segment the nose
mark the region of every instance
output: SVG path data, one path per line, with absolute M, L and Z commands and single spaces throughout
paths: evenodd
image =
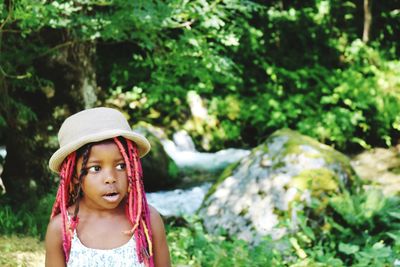
M 105 177 L 104 182 L 106 184 L 112 184 L 116 182 L 116 180 L 115 175 L 114 175 L 111 173 L 107 173 Z

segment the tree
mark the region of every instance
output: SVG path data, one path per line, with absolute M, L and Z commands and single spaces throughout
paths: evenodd
M 367 43 L 370 39 L 370 35 L 372 22 L 372 11 L 371 13 L 372 8 L 372 4 L 373 0 L 364 0 L 364 23 L 363 34 L 362 38 L 363 42 Z
M 94 105 L 97 99 L 97 88 L 94 64 L 95 46 L 90 40 L 83 41 L 75 37 L 73 29 L 66 29 L 56 24 L 60 22 L 51 18 L 63 14 L 56 14 L 61 10 L 53 10 L 53 5 L 27 1 L 5 1 L 2 15 L 4 19 L 1 25 L 1 58 L 0 89 L 2 93 L 1 116 L 4 122 L 2 126 L 2 140 L 6 146 L 7 150 L 2 177 L 10 202 L 15 205 L 26 203 L 25 199 L 31 199 L 30 204 L 34 204 L 37 197 L 48 191 L 52 184 L 47 166 L 50 151 L 55 149 L 55 144 L 50 141 L 61 121 L 69 114 Z M 53 13 L 44 20 L 38 20 L 35 16 L 41 17 Z

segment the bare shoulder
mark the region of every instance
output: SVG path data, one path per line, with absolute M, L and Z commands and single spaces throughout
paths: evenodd
M 60 214 L 51 219 L 48 225 L 46 235 L 45 241 L 46 255 L 46 266 L 60 266 L 65 267 L 65 259 L 63 251 L 62 242 L 62 218 Z
M 155 227 L 157 228 L 162 227 L 163 230 L 164 228 L 164 224 L 162 219 L 158 211 L 153 206 L 149 205 L 150 215 L 150 219 L 152 227 L 152 228 Z
M 149 204 L 150 214 L 151 228 L 152 230 L 153 244 L 154 262 L 156 267 L 167 267 L 171 266 L 170 260 L 170 256 L 167 242 L 165 230 L 163 221 L 158 211 L 153 207 Z
M 46 237 L 46 242 L 49 241 L 54 241 L 51 239 L 60 239 L 61 242 L 62 238 L 62 219 L 60 214 L 58 214 L 50 220 L 47 228 Z

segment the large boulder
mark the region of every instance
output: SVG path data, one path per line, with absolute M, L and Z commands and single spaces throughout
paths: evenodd
M 292 224 L 296 224 L 296 215 L 300 210 L 305 209 L 311 205 L 311 199 L 318 200 L 318 210 L 323 211 L 327 204 L 328 198 L 348 191 L 359 189 L 360 183 L 346 156 L 326 145 L 320 143 L 309 137 L 300 134 L 292 130 L 284 129 L 274 133 L 262 144 L 255 148 L 248 157 L 243 158 L 240 162 L 227 168 L 219 179 L 210 189 L 199 211 L 199 215 L 203 218 L 206 229 L 213 233 L 223 230 L 229 235 L 233 235 L 256 244 L 264 236 L 268 235 L 275 239 L 281 238 L 289 230 L 278 224 L 283 217 L 292 219 Z

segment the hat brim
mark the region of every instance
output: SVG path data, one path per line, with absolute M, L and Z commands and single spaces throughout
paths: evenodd
M 149 151 L 151 147 L 147 139 L 141 135 L 131 131 L 119 130 L 109 130 L 107 131 L 103 131 L 97 134 L 93 134 L 84 136 L 75 141 L 63 146 L 56 151 L 51 157 L 49 163 L 49 168 L 53 171 L 59 173 L 61 165 L 64 160 L 69 154 L 83 146 L 88 143 L 97 142 L 116 137 L 121 136 L 132 141 L 136 143 L 137 147 L 138 147 L 139 157 L 145 156 Z

